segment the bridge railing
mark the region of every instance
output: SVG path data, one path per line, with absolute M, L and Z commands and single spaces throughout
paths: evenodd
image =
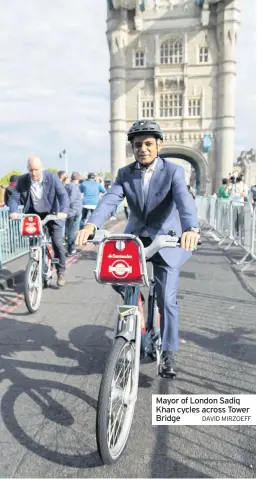
M 243 269 L 245 269 L 256 260 L 256 209 L 252 207 L 249 202 L 237 202 L 226 199 L 219 199 L 215 197 L 204 197 L 198 196 L 196 200 L 199 220 L 202 227 L 209 227 L 216 235 L 219 239 L 219 245 L 228 243 L 224 249 L 229 250 L 233 245 L 237 245 L 245 252 L 244 257 L 237 263 L 243 265 Z M 250 261 L 246 262 L 247 258 Z
M 29 251 L 29 245 L 28 238 L 24 237 L 20 235 L 20 220 L 9 220 L 9 208 L 5 207 L 0 209 L 0 268 L 6 263 L 21 256 Z M 22 212 L 23 207 L 19 207 L 19 212 Z

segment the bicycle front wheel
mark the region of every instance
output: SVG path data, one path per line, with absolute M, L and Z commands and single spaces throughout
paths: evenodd
M 25 273 L 24 282 L 24 295 L 25 303 L 29 312 L 33 314 L 37 311 L 40 305 L 42 294 L 42 278 L 39 272 L 39 262 L 30 257 Z
M 46 253 L 44 257 L 44 260 L 43 267 L 45 271 L 43 282 L 43 286 L 44 288 L 48 288 L 50 284 L 52 277 L 52 258 L 54 257 L 52 245 L 50 244 L 48 244 L 46 248 Z
M 120 337 L 115 340 L 114 345 L 106 365 L 102 379 L 99 394 L 97 410 L 96 427 L 96 434 L 98 450 L 104 464 L 112 464 L 120 457 L 126 445 L 130 431 L 135 407 L 135 401 L 129 403 L 129 397 L 131 393 L 134 382 L 138 387 L 138 379 L 135 374 L 135 350 L 134 343 L 126 341 L 124 338 Z

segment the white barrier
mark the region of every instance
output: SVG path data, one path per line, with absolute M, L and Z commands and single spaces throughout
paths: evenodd
M 256 210 L 247 202 L 235 202 L 228 199 L 219 199 L 215 197 L 200 197 L 202 196 L 196 198 L 197 209 L 198 213 L 199 221 L 202 227 L 207 226 L 217 234 L 219 238 L 219 245 L 228 241 L 228 244 L 225 249 L 228 250 L 234 243 L 240 247 L 245 251 L 245 256 L 237 263 L 244 265 L 243 270 L 245 269 L 256 260 Z M 249 258 L 250 262 L 246 262 L 247 258 Z

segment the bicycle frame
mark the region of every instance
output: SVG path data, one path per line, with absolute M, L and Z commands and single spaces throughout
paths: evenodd
M 47 262 L 47 255 L 48 245 L 49 241 L 47 237 L 47 232 L 45 226 L 43 229 L 43 236 L 39 237 L 31 238 L 32 245 L 30 245 L 30 258 L 34 259 L 38 262 L 39 266 L 39 277 L 42 277 L 43 280 L 48 279 L 47 277 L 49 273 L 49 268 L 46 268 Z M 32 244 L 35 243 L 37 244 Z

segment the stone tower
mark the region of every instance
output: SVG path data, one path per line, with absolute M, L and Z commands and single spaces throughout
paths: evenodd
M 197 192 L 202 194 L 214 191 L 219 185 L 223 177 L 227 177 L 232 170 L 234 158 L 235 136 L 235 92 L 236 70 L 236 43 L 239 24 L 239 15 L 238 0 L 108 0 L 107 35 L 110 54 L 110 86 L 111 108 L 110 116 L 111 162 L 112 179 L 114 180 L 118 169 L 133 160 L 131 148 L 126 139 L 126 133 L 131 124 L 139 118 L 154 118 L 160 125 L 164 133 L 164 143 L 161 155 L 166 158 L 180 158 L 188 161 L 195 168 Z

